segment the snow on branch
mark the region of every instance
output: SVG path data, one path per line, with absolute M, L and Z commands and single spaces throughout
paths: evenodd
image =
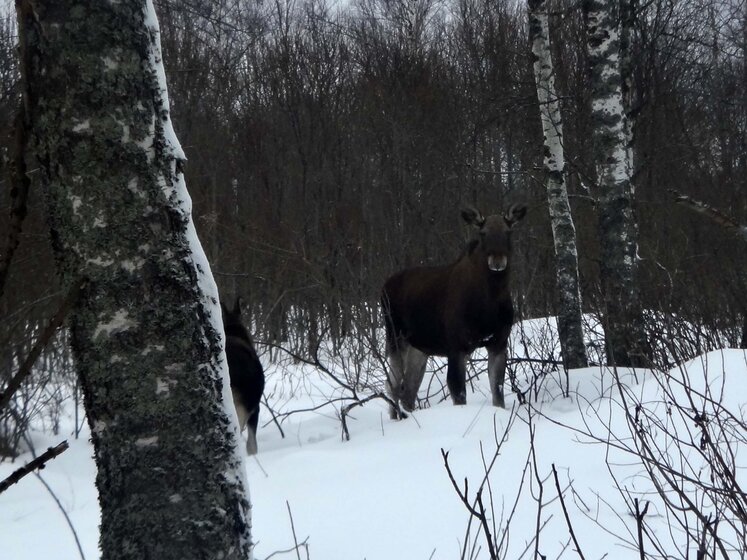
M 669 189 L 669 192 L 673 194 L 676 202 L 685 206 L 693 211 L 704 215 L 723 228 L 746 241 L 747 241 L 747 225 L 741 225 L 735 219 L 719 210 L 701 201 L 696 200 L 673 189 Z

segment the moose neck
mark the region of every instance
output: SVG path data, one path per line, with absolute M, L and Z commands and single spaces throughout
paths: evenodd
M 233 323 L 224 325 L 226 337 L 235 337 L 250 340 L 250 337 L 247 330 L 244 326 L 240 324 Z

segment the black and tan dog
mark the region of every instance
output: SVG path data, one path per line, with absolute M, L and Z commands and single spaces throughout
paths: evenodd
M 264 389 L 265 379 L 263 368 L 255 350 L 251 337 L 241 320 L 241 311 L 240 298 L 237 298 L 231 311 L 221 302 L 224 329 L 226 334 L 226 352 L 230 378 L 230 382 L 234 403 L 237 413 L 241 430 L 248 424 L 246 449 L 248 454 L 252 455 L 257 453 L 257 446 L 256 435 L 258 423 L 260 401 Z

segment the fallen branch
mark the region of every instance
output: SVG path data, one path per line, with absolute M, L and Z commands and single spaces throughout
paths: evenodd
M 61 454 L 69 447 L 66 440 L 54 447 L 50 447 L 47 451 L 24 466 L 15 471 L 0 483 L 0 495 L 11 486 L 19 482 L 21 479 L 35 470 L 44 468 L 47 462 Z

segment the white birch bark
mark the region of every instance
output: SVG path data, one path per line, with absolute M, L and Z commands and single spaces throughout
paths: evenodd
M 556 275 L 558 295 L 558 329 L 564 365 L 568 368 L 580 368 L 588 365 L 583 335 L 581 298 L 579 279 L 576 234 L 569 203 L 565 181 L 565 164 L 560 103 L 556 93 L 549 35 L 549 25 L 546 0 L 528 0 L 529 34 L 532 48 L 534 73 L 544 138 L 544 163 L 548 201 L 556 260 Z
M 31 129 L 31 146 L 38 164 L 37 186 L 45 195 L 51 235 L 63 285 L 87 280 L 71 315 L 71 343 L 81 384 L 95 453 L 101 518 L 100 547 L 104 560 L 123 558 L 218 558 L 247 560 L 252 554 L 250 509 L 243 456 L 238 450 L 239 435 L 229 387 L 217 290 L 194 229 L 182 168 L 185 159 L 171 125 L 158 26 L 151 0 L 132 0 L 125 2 L 86 2 L 79 0 L 21 0 L 17 3 L 25 98 Z
M 597 173 L 600 246 L 600 272 L 604 302 L 603 317 L 606 339 L 608 363 L 620 366 L 632 366 L 645 365 L 649 352 L 644 330 L 636 281 L 637 257 L 637 225 L 633 214 L 630 152 L 628 148 L 628 129 L 621 88 L 619 6 L 619 0 L 584 0 L 583 5 L 587 35 L 587 46 L 591 72 L 592 106 L 592 119 L 595 130 L 594 146 Z

